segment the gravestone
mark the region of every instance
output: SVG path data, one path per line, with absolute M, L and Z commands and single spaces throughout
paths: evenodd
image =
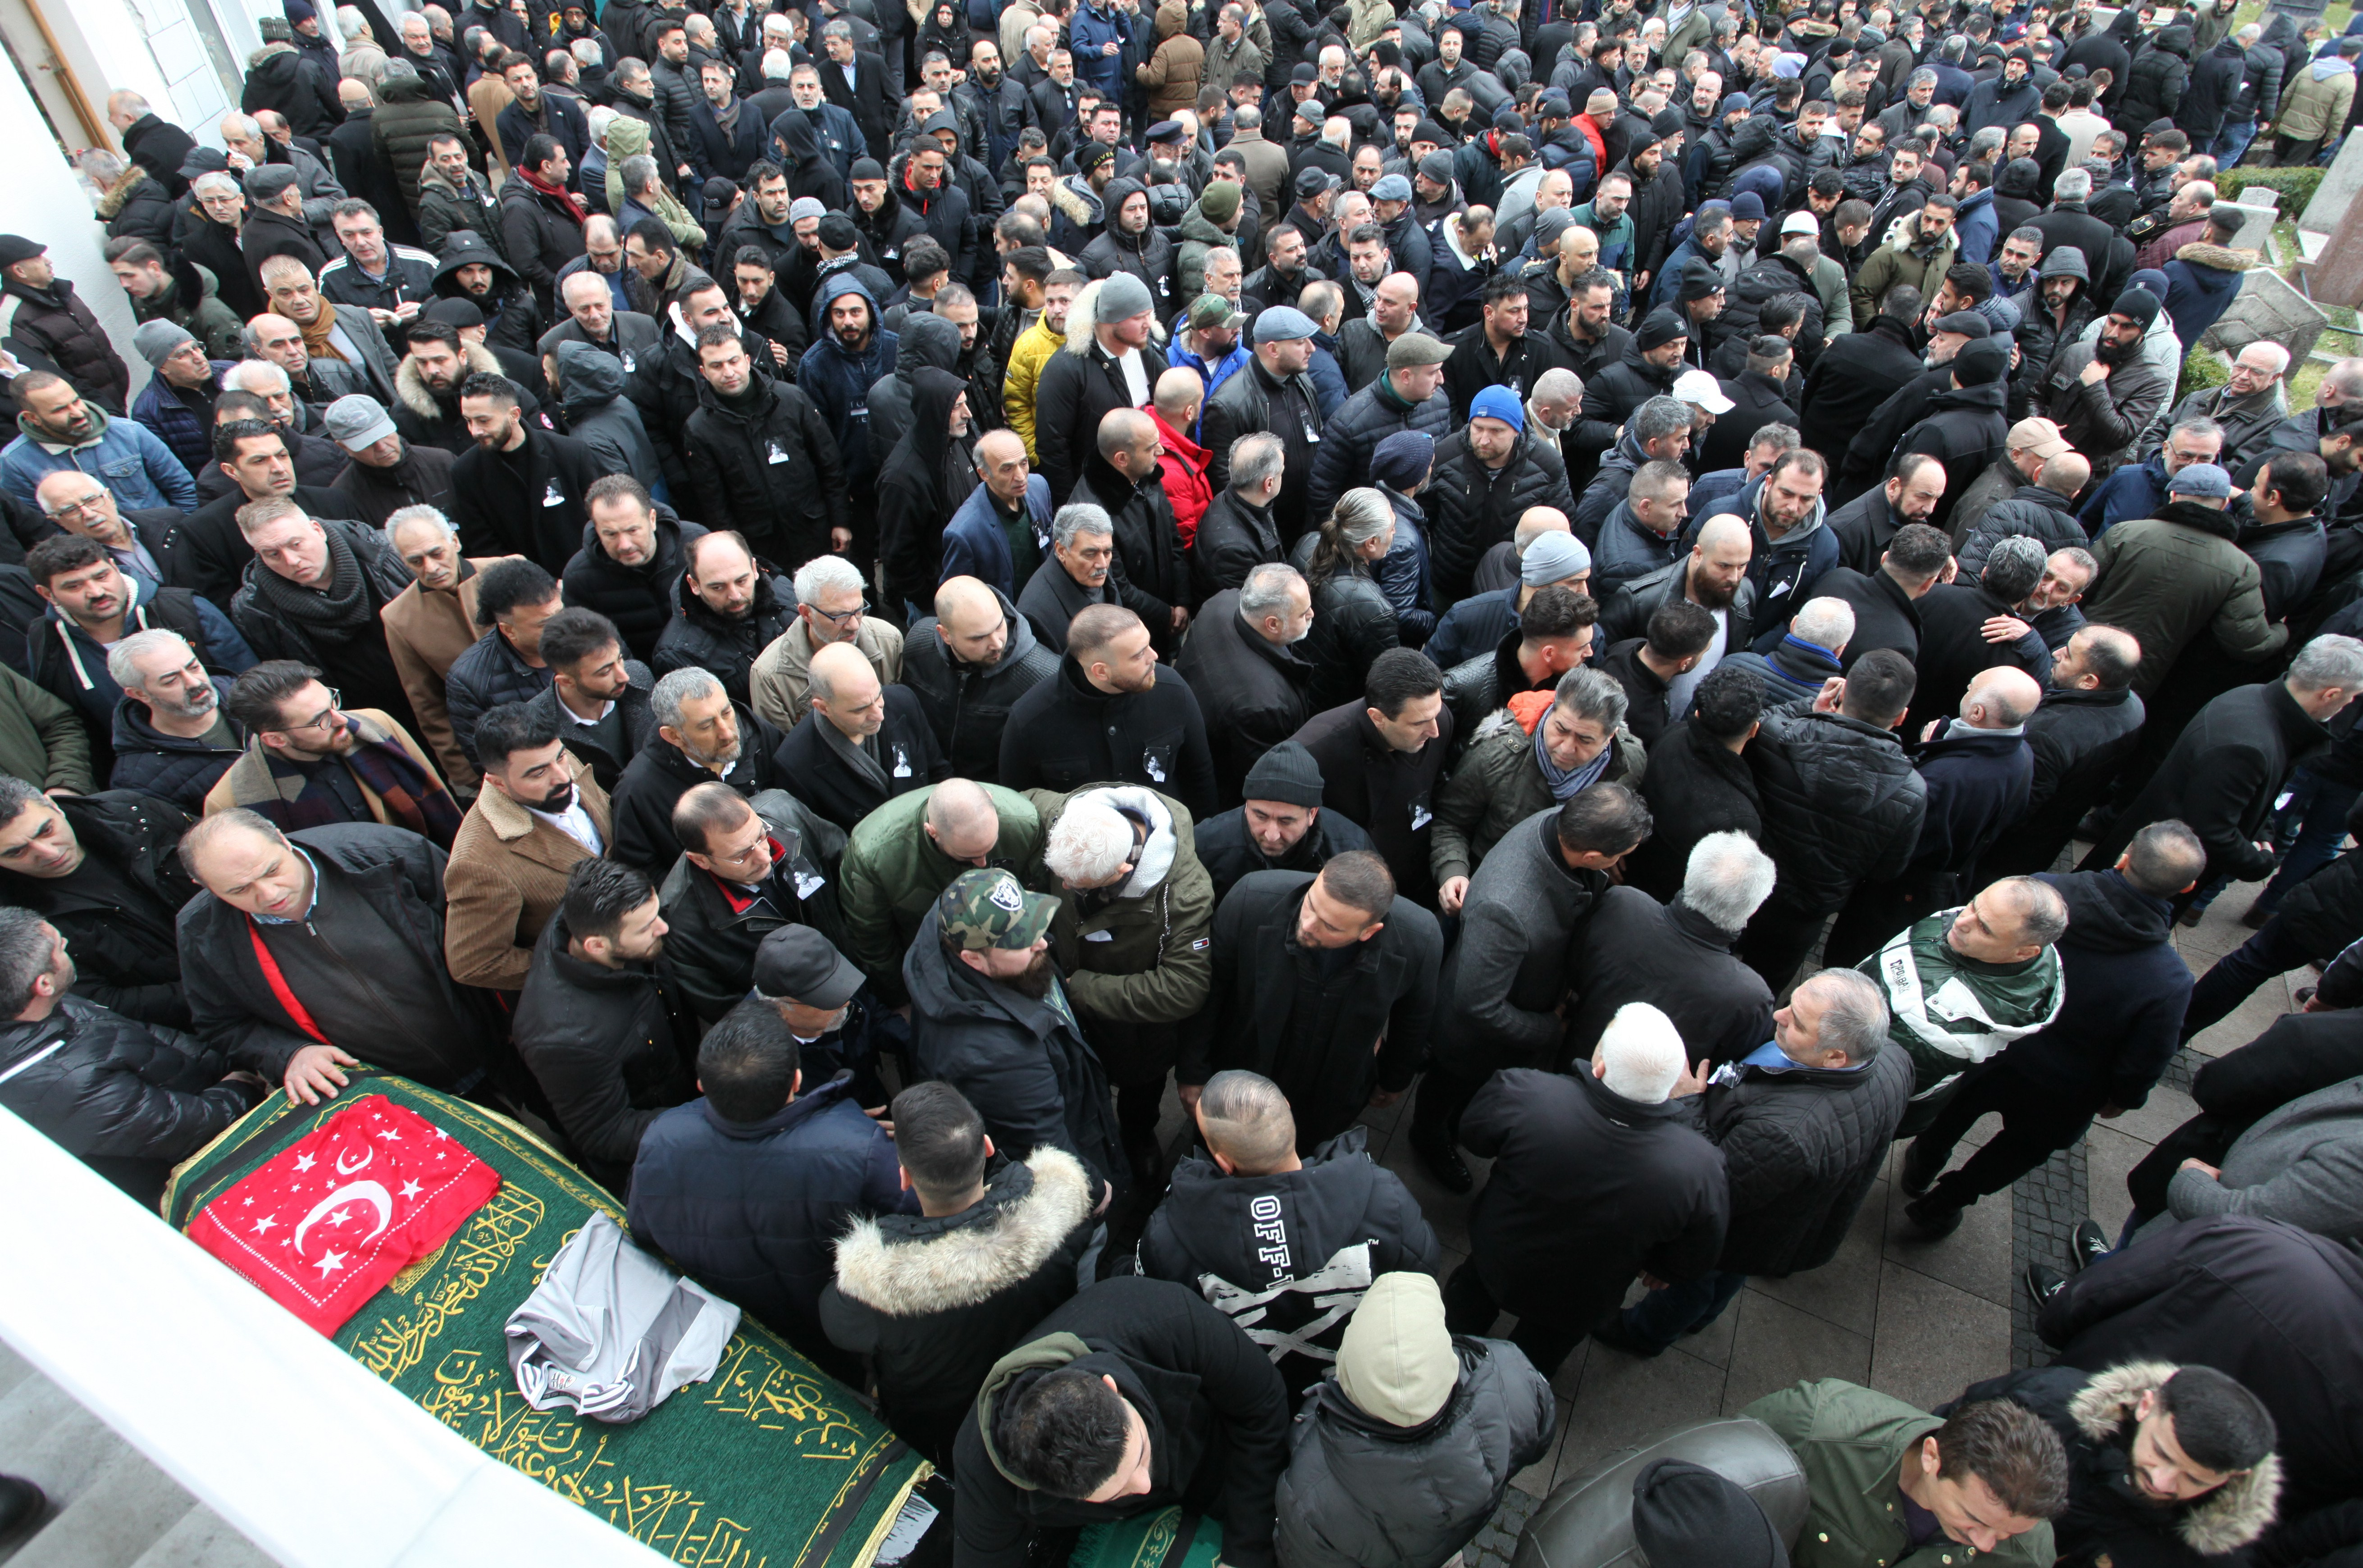
M 2347 209 L 2363 192 L 2363 138 L 2349 136 L 2324 174 L 2316 193 L 2298 220 L 2301 228 L 2326 234 L 2335 233 Z
M 2269 263 L 2270 258 L 2269 240 L 2273 228 L 2281 218 L 2277 207 L 2245 201 L 2217 201 L 2211 213 L 2230 213 L 2240 217 L 2241 227 L 2230 242 L 2231 247 L 2255 250 Z M 2242 192 L 2244 197 L 2258 195 L 2269 196 L 2275 194 L 2269 191 Z
M 2289 350 L 2293 365 L 2302 364 L 2328 321 L 2324 312 L 2269 267 L 2256 267 L 2244 273 L 2242 287 L 2224 314 L 2201 339 L 2203 345 L 2231 355 L 2258 339 L 2273 340 Z

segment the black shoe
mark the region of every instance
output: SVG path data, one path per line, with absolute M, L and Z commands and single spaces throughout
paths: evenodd
M 1959 1229 L 1966 1212 L 1963 1207 L 1933 1206 L 1924 1200 L 1908 1204 L 1904 1211 L 1906 1218 L 1915 1229 L 1917 1240 L 1935 1240 L 1950 1235 Z
M 2206 912 L 2204 906 L 2194 905 L 2184 909 L 2177 918 L 2176 925 L 2186 929 L 2196 928 L 2203 919 Z
M 1654 1359 L 1662 1353 L 1665 1347 L 1647 1343 L 1635 1337 L 1626 1329 L 1621 1311 L 1610 1316 L 1592 1330 L 1592 1338 L 1600 1343 L 1624 1355 L 1640 1360 Z
M 1942 1172 L 1941 1162 L 1925 1163 L 1920 1157 L 1920 1145 L 1916 1140 L 1906 1151 L 1899 1173 L 1900 1184 L 1908 1196 L 1917 1199 L 1925 1196 Z
M 2025 1284 L 2038 1311 L 2067 1284 L 2067 1278 L 2057 1271 L 2042 1264 L 2031 1264 L 2025 1274 Z
M 42 1489 L 31 1482 L 16 1477 L 0 1475 L 0 1547 L 12 1545 L 42 1518 L 47 1509 L 48 1500 Z
M 2260 929 L 2272 917 L 2274 911 L 2263 906 L 2260 901 L 2250 906 L 2239 917 L 2240 923 L 2249 929 Z
M 2095 1222 L 2088 1218 L 2076 1225 L 2071 1237 L 2071 1255 L 2079 1271 L 2090 1267 L 2113 1251 L 2105 1233 Z
M 1449 1140 L 1432 1140 L 1416 1135 L 1412 1138 L 1412 1146 L 1423 1167 L 1438 1184 L 1453 1195 L 1467 1195 L 1473 1187 L 1473 1175 L 1459 1153 L 1456 1143 Z

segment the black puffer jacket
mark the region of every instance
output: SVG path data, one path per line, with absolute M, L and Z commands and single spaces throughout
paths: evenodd
M 1406 406 L 1392 392 L 1391 378 L 1384 373 L 1338 406 L 1324 429 L 1306 495 L 1306 517 L 1316 519 L 1326 517 L 1340 495 L 1368 480 L 1372 454 L 1384 438 L 1405 428 L 1426 433 L 1441 444 L 1451 429 L 1450 402 L 1442 390 L 1418 405 Z
M 1870 1062 L 1854 1070 L 1797 1069 L 1775 1073 L 1756 1065 L 1740 1066 L 1736 1082 L 1714 1084 L 1696 1104 L 1703 1129 L 1724 1152 L 1732 1213 L 1719 1269 L 1780 1277 L 1822 1266 L 1835 1256 L 1878 1173 L 1911 1095 L 1915 1073 L 1909 1053 L 1891 1046 L 1881 1048 Z
M 1442 1256 L 1436 1234 L 1401 1179 L 1368 1156 L 1366 1129 L 1357 1127 L 1323 1144 L 1292 1171 L 1266 1175 L 1226 1174 L 1206 1155 L 1182 1161 L 1138 1243 L 1138 1273 L 1185 1284 L 1241 1323 L 1246 1335 L 1270 1352 L 1293 1398 L 1317 1380 L 1344 1334 L 1349 1314 L 1376 1275 L 1399 1272 L 1435 1273 Z M 1324 1358 L 1284 1349 L 1292 1341 L 1318 1346 L 1332 1354 Z
M 319 654 L 309 633 L 303 627 L 278 613 L 258 585 L 259 574 L 269 569 L 250 555 L 229 605 L 230 618 L 260 660 L 293 659 L 318 667 L 327 662 Z M 323 528 L 341 539 L 353 550 L 381 609 L 414 581 L 382 531 L 314 513 Z
M 549 1099 L 555 1121 L 585 1170 L 614 1192 L 625 1192 L 641 1136 L 662 1110 L 697 1097 L 693 1067 L 699 1024 L 686 989 L 674 979 L 668 957 L 612 969 L 572 955 L 562 910 L 540 934 L 514 1017 L 513 1038 L 516 1051 Z
M 1188 552 L 1193 590 L 1202 604 L 1222 590 L 1242 587 L 1248 573 L 1258 565 L 1280 562 L 1285 558 L 1272 507 L 1259 509 L 1246 503 L 1236 490 L 1225 489 L 1215 495 L 1202 517 Z
M 1292 1568 L 1420 1568 L 1447 1559 L 1497 1511 L 1514 1473 L 1549 1450 L 1557 1420 L 1549 1385 L 1515 1347 L 1503 1340 L 1454 1336 L 1460 1378 L 1443 1408 L 1423 1424 L 1406 1429 L 1367 1414 L 1346 1398 L 1334 1377 L 1326 1378 L 1294 1419 L 1290 1435 L 1292 1456 L 1276 1491 L 1280 1553 Z
M 660 636 L 676 614 L 676 590 L 686 570 L 685 546 L 708 531 L 702 524 L 679 519 L 669 506 L 656 506 L 655 549 L 649 559 L 638 566 L 624 566 L 609 556 L 599 542 L 594 526 L 585 524 L 581 547 L 566 566 L 561 579 L 567 606 L 597 610 L 615 623 L 630 654 L 644 661 L 652 654 Z
M 180 990 L 181 962 L 176 945 L 175 921 L 180 909 L 200 891 L 174 852 L 180 837 L 194 823 L 192 816 L 160 799 L 119 789 L 54 799 L 86 853 L 85 866 L 63 879 L 41 879 L 0 870 L 0 899 L 39 914 L 66 939 L 80 973 L 74 994 L 136 1019 L 185 1029 L 190 1019 Z M 105 895 L 117 879 L 139 890 L 140 902 L 130 906 Z
M 651 728 L 610 792 L 614 834 L 607 854 L 659 880 L 682 852 L 671 828 L 671 814 L 681 796 L 696 784 L 715 781 L 716 775 L 654 732 L 650 712 Z M 782 734 L 741 704 L 733 703 L 733 716 L 741 749 L 740 760 L 722 780 L 749 799 L 778 784 L 773 758 Z
M 1670 395 L 1674 379 L 1686 365 L 1662 367 L 1644 358 L 1636 341 L 1628 340 L 1620 359 L 1587 381 L 1583 393 L 1578 434 L 1589 433 L 1589 427 L 1598 426 L 1597 448 L 1605 448 L 1613 438 L 1611 433 L 1652 396 Z
M 1793 339 L 1799 369 L 1809 369 L 1820 354 L 1826 328 L 1818 289 L 1810 272 L 1777 250 L 1743 270 L 1733 282 L 1724 313 L 1714 321 L 1719 339 L 1750 339 L 1759 333 L 1762 306 L 1772 299 L 1787 294 L 1800 294 L 1806 302 L 1804 320 Z
M 1022 695 L 1058 672 L 1059 653 L 1043 644 L 1010 599 L 993 589 L 1009 633 L 1001 659 L 986 667 L 957 660 L 937 631 L 937 618 L 931 616 L 914 622 L 904 640 L 900 682 L 915 695 L 952 773 L 982 782 L 998 782 L 1002 742 L 1012 708 Z
M 10 277 L 0 288 L 0 337 L 4 337 L 22 354 L 49 361 L 82 395 L 95 399 L 118 415 L 128 409 L 129 372 L 88 306 L 78 295 L 72 284 L 59 277 L 45 288 L 33 288 Z
M 1639 791 L 1653 813 L 1653 833 L 1623 862 L 1625 883 L 1662 901 L 1673 899 L 1683 884 L 1689 850 L 1711 832 L 1741 831 L 1757 840 L 1762 837 L 1761 811 L 1755 782 L 1745 759 L 1685 721 L 1670 728 L 1650 748 Z
M 231 719 L 232 744 L 210 747 L 202 738 L 188 740 L 156 730 L 146 706 L 128 698 L 119 701 L 114 717 L 112 740 L 115 762 L 108 782 L 109 789 L 150 796 L 177 806 L 194 815 L 202 815 L 205 794 L 245 750 L 245 731 Z M 229 682 L 216 680 L 217 695 L 227 695 Z
M 2065 548 L 2085 548 L 2091 540 L 2073 515 L 2074 499 L 2036 484 L 2019 486 L 2008 498 L 1994 505 L 1972 526 L 1957 550 L 1960 579 L 1970 582 L 1981 575 L 1990 551 L 2004 538 L 2022 536 L 2036 539 L 2047 554 Z
M 548 667 L 529 665 L 495 626 L 459 656 L 447 672 L 445 681 L 447 709 L 454 738 L 472 763 L 476 759 L 473 734 L 482 717 L 494 706 L 529 701 L 552 684 L 554 676 Z
M 2134 61 L 2123 95 L 2112 118 L 2117 129 L 2137 135 L 2154 120 L 2173 117 L 2191 80 L 2193 35 L 2189 25 L 2173 25 L 2161 28 L 2152 47 L 2142 51 Z
M 1079 254 L 1077 261 L 1088 276 L 1102 280 L 1119 271 L 1129 272 L 1148 287 L 1161 320 L 1176 307 L 1172 297 L 1173 244 L 1153 220 L 1137 236 L 1119 234 L 1119 215 L 1126 198 L 1147 189 L 1139 181 L 1121 177 L 1111 181 L 1102 197 L 1107 228 Z
M 1321 536 L 1309 533 L 1299 540 L 1292 560 L 1311 583 L 1314 622 L 1295 652 L 1310 669 L 1308 698 L 1312 711 L 1318 712 L 1359 695 L 1364 691 L 1370 668 L 1380 654 L 1401 644 L 1396 613 L 1376 579 L 1373 563 L 1354 559 L 1337 562 L 1315 580 L 1310 567 Z
M 1112 522 L 1117 570 L 1110 575 L 1127 590 L 1126 603 L 1142 617 L 1163 651 L 1171 645 L 1170 611 L 1191 602 L 1189 570 L 1176 518 L 1159 472 L 1153 471 L 1136 484 L 1093 450 L 1085 460 L 1068 503 L 1095 505 L 1106 512 Z
M 1242 619 L 1239 591 L 1228 588 L 1206 602 L 1174 664 L 1195 693 L 1215 756 L 1215 766 L 1220 804 L 1226 808 L 1239 804 L 1245 775 L 1264 752 L 1294 734 L 1320 704 L 1307 702 L 1315 671 L 1294 648 L 1274 647 Z
M 1912 855 L 1926 809 L 1926 789 L 1892 733 L 1842 714 L 1769 713 L 1746 754 L 1757 782 L 1768 850 L 1775 862 L 1784 899 L 1801 908 L 1836 909 L 1858 882 L 1890 880 L 1902 873 Z
M 796 612 L 793 591 L 784 579 L 771 575 L 769 563 L 758 559 L 756 592 L 747 616 L 728 621 L 706 606 L 684 573 L 675 586 L 676 615 L 660 633 L 649 662 L 658 678 L 676 670 L 693 666 L 708 670 L 720 679 L 735 703 L 750 703 L 749 674 L 755 658 L 787 629 Z
M 1001 744 L 999 783 L 1013 791 L 1044 789 L 1067 794 L 1094 784 L 1131 784 L 1160 791 L 1180 801 L 1196 821 L 1218 810 L 1212 754 L 1196 698 L 1182 677 L 1169 666 L 1158 666 L 1154 686 L 1144 692 L 1107 694 L 1093 686 L 1071 655 L 1060 658 L 1057 674 L 1034 685 L 1013 706 Z
M 1439 594 L 1446 602 L 1464 595 L 1476 563 L 1493 545 L 1511 539 L 1519 517 L 1530 507 L 1542 505 L 1571 515 L 1575 503 L 1569 492 L 1564 462 L 1556 445 L 1520 433 L 1508 462 L 1499 469 L 1488 469 L 1470 445 L 1465 426 L 1437 442 L 1432 478 L 1420 498 L 1426 520 L 1432 574 Z
M 1336 808 L 1324 808 L 1307 831 L 1277 859 L 1265 856 L 1248 829 L 1243 806 L 1195 823 L 1193 841 L 1200 862 L 1212 881 L 1217 904 L 1243 877 L 1262 871 L 1317 871 L 1338 853 L 1374 850 L 1369 833 Z
M 697 410 L 687 417 L 682 442 L 704 521 L 709 528 L 738 529 L 760 552 L 793 567 L 831 550 L 830 528 L 849 526 L 844 469 L 826 421 L 808 397 L 793 384 L 755 376 L 739 400 L 726 401 L 700 378 Z
M 223 1051 L 173 1028 L 139 1023 L 72 994 L 45 1019 L 0 1024 L 0 1104 L 141 1202 L 157 1199 L 172 1167 L 202 1148 L 250 1108 L 261 1093 L 252 1085 L 221 1081 L 234 1065 Z
M 2008 387 L 2000 381 L 1938 391 L 1928 400 L 1926 414 L 1903 433 L 1892 454 L 1921 453 L 1936 457 L 1947 471 L 1946 495 L 1930 518 L 1931 526 L 1947 528 L 1950 510 L 1947 502 L 1962 494 L 2003 450 L 2010 425 L 2003 411 Z

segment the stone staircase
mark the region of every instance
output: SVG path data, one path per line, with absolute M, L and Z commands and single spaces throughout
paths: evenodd
M 39 1528 L 12 1547 L 0 1547 L 0 1564 L 7 1568 L 274 1568 L 275 1561 L 257 1548 L 60 1387 L 0 1343 L 0 1472 L 33 1481 L 46 1491 L 51 1507 Z

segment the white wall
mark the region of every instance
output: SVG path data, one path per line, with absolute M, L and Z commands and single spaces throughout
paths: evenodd
M 73 171 L 55 150 L 55 141 L 32 96 L 15 70 L 0 69 L 0 146 L 17 150 L 7 174 L 6 228 L 47 245 L 57 273 L 73 283 L 79 295 L 96 315 L 131 371 L 134 396 L 149 377 L 149 367 L 132 350 L 130 335 L 136 324 L 129 304 L 103 258 L 104 230 L 93 217 L 90 202 Z M 104 9 L 116 0 L 94 0 L 91 9 Z

